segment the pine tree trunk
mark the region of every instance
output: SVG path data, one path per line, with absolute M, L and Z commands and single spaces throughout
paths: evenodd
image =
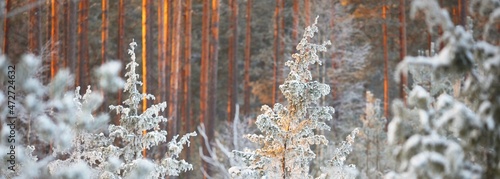
M 38 29 L 37 26 L 37 18 L 39 9 L 37 6 L 29 11 L 29 19 L 28 38 L 28 45 L 29 49 L 32 53 L 37 54 L 39 53 L 39 49 L 38 40 L 36 37 Z M 30 4 L 35 4 L 37 0 L 30 0 Z
M 383 22 L 382 26 L 383 40 L 383 46 L 384 66 L 384 115 L 388 120 L 389 114 L 389 84 L 388 65 L 389 65 L 388 56 L 387 36 L 387 32 L 386 15 L 386 5 L 384 0 L 382 11 Z M 390 121 L 387 121 L 387 125 L 388 123 Z
M 62 26 L 63 32 L 62 47 L 61 45 L 62 52 L 63 68 L 67 68 L 68 66 L 68 59 L 69 41 L 70 24 L 69 13 L 69 1 L 65 1 L 64 3 L 63 1 L 63 24 Z
M 124 40 L 124 21 L 125 7 L 124 0 L 119 0 L 118 11 L 118 34 L 117 55 L 118 59 L 124 63 L 125 64 L 127 64 L 127 60 L 125 60 L 125 54 L 126 46 Z M 118 114 L 114 119 L 113 123 L 116 125 L 120 125 L 120 117 Z M 119 90 L 118 95 L 118 102 L 121 103 L 123 94 L 122 90 Z
M 214 135 L 214 129 L 216 120 L 216 114 L 217 96 L 216 98 L 217 90 L 217 83 L 218 61 L 219 37 L 219 12 L 220 0 L 212 0 L 211 23 L 211 38 L 210 55 L 210 59 L 209 72 L 210 70 L 209 83 L 209 115 L 207 127 L 207 136 L 211 142 L 213 141 Z
M 244 81 L 245 79 L 244 86 L 244 115 L 248 115 L 250 111 L 250 95 L 251 91 L 250 86 L 250 75 L 251 55 L 251 16 L 252 4 L 252 0 L 247 0 L 246 17 L 246 27 L 245 48 L 245 54 L 244 75 Z
M 400 61 L 402 61 L 406 55 L 407 51 L 406 44 L 406 27 L 405 4 L 405 0 L 400 0 L 400 8 L 399 6 L 400 14 L 400 44 Z M 406 101 L 406 93 L 404 89 L 408 85 L 407 82 L 406 76 L 408 75 L 404 73 L 400 73 L 401 81 L 399 85 L 400 91 L 400 98 L 404 101 Z
M 88 81 L 89 79 L 87 75 L 88 75 L 89 67 L 88 60 L 89 62 L 88 55 L 88 42 L 87 38 L 88 38 L 87 32 L 88 22 L 88 0 L 81 0 L 79 3 L 79 12 L 78 37 L 79 35 L 78 44 L 78 59 L 77 86 L 81 86 L 83 88 L 90 83 Z
M 293 0 L 293 22 L 292 39 L 292 43 L 295 44 L 298 42 L 298 36 L 299 18 L 299 4 L 300 4 L 299 0 Z M 294 48 L 292 49 L 293 53 L 295 53 L 296 49 Z
M 149 9 L 148 2 L 150 0 L 142 0 L 142 7 L 141 5 L 142 11 L 142 52 L 141 50 L 142 56 L 142 65 L 141 63 L 142 71 L 142 84 L 143 82 L 142 88 L 142 92 L 143 94 L 147 93 L 147 64 L 147 42 L 148 38 L 147 37 L 148 23 L 147 23 L 149 15 L 148 10 Z M 143 100 L 142 108 L 143 112 L 146 111 L 147 107 L 147 100 Z M 147 156 L 146 149 L 143 149 L 143 157 L 146 158 Z M 143 130 L 143 135 L 145 135 L 147 131 Z
M 171 0 L 165 0 L 163 9 L 163 13 L 164 19 L 163 26 L 163 36 L 165 44 L 164 47 L 165 57 L 163 60 L 162 68 L 163 68 L 162 80 L 162 84 L 166 84 L 170 82 L 171 70 L 170 70 L 171 48 L 171 37 L 172 33 L 170 33 L 171 25 L 170 17 L 171 7 Z M 170 93 L 170 88 L 168 87 L 162 87 L 162 99 L 169 99 Z M 170 107 L 168 104 L 165 110 L 165 116 L 168 112 Z
M 58 69 L 59 59 L 59 49 L 57 46 L 59 34 L 58 31 L 59 30 L 58 25 L 59 25 L 58 18 L 58 4 L 57 0 L 51 0 L 51 40 L 50 57 L 51 61 L 50 66 L 51 71 L 50 76 L 51 80 L 54 77 Z
M 165 57 L 165 51 L 164 46 L 165 44 L 163 35 L 164 33 L 164 27 L 163 22 L 164 24 L 163 15 L 163 11 L 165 0 L 159 0 L 158 3 L 157 7 L 158 23 L 158 48 L 157 46 L 158 51 L 157 68 L 158 66 L 157 73 L 157 87 L 155 95 L 156 97 L 156 102 L 159 103 L 163 101 L 162 94 L 163 82 L 162 84 L 163 68 L 163 60 Z
M 191 22 L 192 12 L 191 5 L 191 0 L 185 0 L 184 9 L 185 16 L 184 17 L 184 33 L 185 31 L 184 38 L 184 53 L 183 82 L 183 102 L 182 109 L 183 129 L 186 133 L 191 131 L 191 125 L 195 124 L 191 120 L 191 95 L 190 91 L 191 79 L 191 34 L 192 25 Z M 186 157 L 186 161 L 190 161 L 190 147 L 185 148 Z
M 274 24 L 274 50 L 273 61 L 274 59 L 273 66 L 273 80 L 274 78 L 272 89 L 272 103 L 273 105 L 277 102 L 278 98 L 277 98 L 279 82 L 279 73 L 278 69 L 280 56 L 279 57 L 280 51 L 280 38 L 279 34 L 280 30 L 280 10 L 281 0 L 276 0 L 275 3 Z
M 210 43 L 209 39 L 210 35 L 209 31 L 210 25 L 210 12 L 211 10 L 210 5 L 210 1 L 206 0 L 207 1 L 203 1 L 202 29 L 202 49 L 201 56 L 200 89 L 200 121 L 201 125 L 209 126 L 210 121 L 208 120 L 209 116 L 208 109 L 209 104 L 208 98 L 209 92 L 208 88 L 209 82 L 209 78 L 210 71 L 209 73 L 210 57 Z M 200 138 L 203 151 L 203 155 L 209 155 L 207 148 L 210 144 L 205 143 L 204 138 Z M 208 163 L 202 161 L 203 165 L 203 169 L 210 173 Z M 210 130 L 208 127 L 205 129 Z
M 236 72 L 237 64 L 238 38 L 238 0 L 229 0 L 229 5 L 231 9 L 230 26 L 231 35 L 229 38 L 229 50 L 228 54 L 229 66 L 229 71 L 228 100 L 227 104 L 228 116 L 228 122 L 232 122 L 235 114 L 235 110 L 237 101 L 237 78 L 238 74 Z
M 107 48 L 106 50 L 107 45 L 108 35 L 108 0 L 103 0 L 101 1 L 102 19 L 101 40 L 101 64 L 104 64 L 106 61 L 106 54 Z
M 304 0 L 305 16 L 305 26 L 309 26 L 311 25 L 310 10 L 310 0 Z
M 179 95 L 180 64 L 180 38 L 181 22 L 180 24 L 181 19 L 182 7 L 180 0 L 175 0 L 172 2 L 173 8 L 173 14 L 172 37 L 172 56 L 170 64 L 171 65 L 170 90 L 169 107 L 170 105 L 169 112 L 169 119 L 168 123 L 170 131 L 169 130 L 170 136 L 169 140 L 174 135 L 178 134 L 177 122 L 178 118 L 178 93 Z
M 9 14 L 11 3 L 13 3 L 9 0 L 5 0 L 5 8 L 3 16 L 3 21 L 4 19 L 3 26 L 3 40 L 2 49 L 2 53 L 7 54 L 8 52 L 8 45 L 9 25 L 9 20 L 7 16 L 8 12 Z

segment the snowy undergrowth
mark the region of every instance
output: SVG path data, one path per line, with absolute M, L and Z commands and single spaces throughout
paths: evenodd
M 166 131 L 159 129 L 159 122 L 167 120 L 158 113 L 166 108 L 165 102 L 151 106 L 141 113 L 140 104 L 141 100 L 154 99 L 153 95 L 140 94 L 136 85 L 142 85 L 135 70 L 138 65 L 135 61 L 134 48 L 137 44 L 133 42 L 129 51 L 132 60 L 127 64 L 126 83 L 118 76 L 121 66 L 120 62 L 112 61 L 105 64 L 95 70 L 99 87 L 96 93 L 88 86 L 84 95 L 80 95 L 80 86 L 73 91 L 65 90 L 73 87 L 73 77 L 68 70 L 62 69 L 56 74 L 49 84 L 45 85 L 38 79 L 39 71 L 34 69 L 41 69 L 41 60 L 37 57 L 30 55 L 24 56 L 16 66 L 16 107 L 15 111 L 17 116 L 14 130 L 8 125 L 11 119 L 7 117 L 6 89 L 0 89 L 0 116 L 2 127 L 0 131 L 0 157 L 5 159 L 11 157 L 8 153 L 15 146 L 15 165 L 5 161 L 0 163 L 0 178 L 102 178 L 162 178 L 166 176 L 176 176 L 188 170 L 192 170 L 191 164 L 179 159 L 179 155 L 187 143 L 189 147 L 189 138 L 196 135 L 195 131 L 180 138 L 176 135 L 168 144 L 168 150 L 164 158 L 159 161 L 152 161 L 143 157 L 141 151 L 166 142 Z M 124 92 L 129 94 L 122 105 L 109 107 L 121 115 L 120 125 L 108 125 L 109 118 L 108 114 L 95 114 L 103 100 L 102 91 L 114 92 L 125 87 Z M 0 80 L 7 81 L 7 67 L 9 63 L 4 56 L 0 56 Z M 33 154 L 40 149 L 31 144 L 35 143 L 41 147 L 40 142 L 50 147 L 48 155 L 40 159 Z M 14 144 L 8 140 L 13 130 L 16 134 Z M 118 147 L 113 145 L 113 141 L 118 138 L 122 141 Z

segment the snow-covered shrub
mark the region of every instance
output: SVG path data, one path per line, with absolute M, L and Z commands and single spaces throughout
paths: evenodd
M 220 132 L 216 134 L 215 144 L 210 145 L 206 134 L 204 125 L 202 123 L 198 128 L 198 132 L 203 138 L 208 151 L 208 155 L 203 155 L 202 148 L 199 148 L 199 152 L 202 160 L 208 164 L 212 170 L 211 170 L 214 174 L 210 175 L 205 171 L 203 167 L 201 169 L 205 177 L 210 178 L 231 178 L 231 174 L 230 174 L 228 169 L 232 166 L 237 166 L 244 165 L 244 162 L 239 159 L 235 157 L 231 151 L 236 150 L 242 151 L 249 149 L 255 149 L 255 144 L 247 140 L 241 140 L 243 135 L 249 133 L 253 133 L 255 127 L 252 125 L 250 125 L 250 118 L 244 118 L 242 121 L 239 117 L 239 106 L 237 105 L 234 119 L 232 123 L 227 122 L 227 125 L 223 128 L 223 132 Z
M 388 176 L 399 178 L 406 176 L 416 178 L 498 178 L 500 174 L 500 155 L 495 151 L 500 151 L 500 112 L 500 77 L 500 50 L 498 46 L 493 45 L 488 42 L 488 29 L 483 35 L 482 40 L 476 42 L 473 38 L 470 30 L 466 31 L 463 26 L 454 26 L 447 12 L 439 8 L 438 3 L 433 0 L 413 1 L 412 14 L 422 11 L 430 28 L 438 26 L 442 29 L 443 33 L 438 42 L 443 42 L 444 46 L 435 56 L 427 57 L 406 57 L 404 61 L 398 65 L 398 70 L 407 70 L 411 64 L 415 65 L 428 66 L 432 71 L 433 79 L 445 78 L 458 81 L 463 84 L 463 88 L 459 90 L 457 100 L 445 93 L 436 98 L 421 87 L 415 86 L 408 99 L 408 108 L 401 102 L 394 103 L 394 118 L 389 127 L 388 141 L 395 146 L 396 159 L 400 162 L 399 173 L 392 173 Z M 490 0 L 476 0 L 471 2 L 472 8 L 478 9 L 479 14 L 486 15 L 491 19 L 497 18 L 500 11 L 500 4 Z M 408 135 L 408 128 L 405 123 L 411 118 L 417 118 L 417 127 Z M 419 114 L 406 115 L 412 108 Z M 437 83 L 431 82 L 437 85 L 445 85 Z M 493 20 L 487 23 L 492 24 Z
M 333 155 L 332 159 L 328 161 L 328 167 L 321 167 L 322 174 L 317 179 L 333 178 L 344 179 L 352 179 L 356 178 L 359 174 L 359 172 L 354 164 L 346 165 L 347 156 L 353 151 L 354 141 L 359 132 L 359 128 L 355 128 L 346 138 L 346 140 L 341 142 L 339 146 L 332 151 Z
M 316 52 L 326 51 L 326 45 L 330 44 L 329 40 L 320 45 L 307 42 L 317 31 L 317 18 L 314 24 L 306 28 L 303 38 L 297 46 L 298 53 L 292 54 L 293 60 L 287 61 L 286 64 L 290 69 L 288 76 L 280 88 L 287 101 L 286 106 L 279 103 L 274 104 L 273 108 L 266 105 L 262 106 L 263 113 L 257 117 L 256 125 L 262 134 L 252 134 L 244 136 L 261 147 L 256 150 L 233 151 L 234 155 L 243 159 L 246 165 L 242 166 L 234 166 L 228 170 L 233 178 L 312 178 L 309 174 L 309 167 L 310 161 L 316 157 L 315 153 L 311 150 L 311 145 L 328 145 L 328 140 L 322 135 L 315 134 L 315 131 L 331 129 L 322 121 L 332 119 L 333 108 L 329 106 L 319 106 L 318 101 L 330 92 L 330 86 L 316 81 L 312 81 L 311 73 L 308 68 L 310 64 L 321 63 Z

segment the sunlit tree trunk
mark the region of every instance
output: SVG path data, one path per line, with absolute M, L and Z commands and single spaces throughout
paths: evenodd
M 147 37 L 148 23 L 147 23 L 149 15 L 148 10 L 149 9 L 148 2 L 150 0 L 142 0 L 142 7 L 141 5 L 142 11 L 142 52 L 141 50 L 142 56 L 142 65 L 141 63 L 142 71 L 142 83 L 143 81 L 142 88 L 142 92 L 143 94 L 147 93 L 147 81 L 147 53 L 147 42 L 148 38 Z M 143 100 L 142 108 L 145 112 L 147 108 L 147 100 Z M 143 149 L 143 157 L 146 158 L 146 149 Z M 145 135 L 147 131 L 143 130 L 143 135 Z
M 244 110 L 243 108 L 244 112 L 243 114 L 248 115 L 250 111 L 250 91 L 251 93 L 250 84 L 250 76 L 251 54 L 251 16 L 252 4 L 252 0 L 247 0 L 246 15 L 246 23 L 245 44 L 245 50 L 244 77 Z
M 389 63 L 388 58 L 387 36 L 387 32 L 386 15 L 386 6 L 385 1 L 384 1 L 382 9 L 382 17 L 384 22 L 382 24 L 383 42 L 383 46 L 384 66 L 384 115 L 388 120 L 389 114 L 389 82 L 388 67 Z
M 201 67 L 200 78 L 200 122 L 203 125 L 208 126 L 210 122 L 208 119 L 208 105 L 210 104 L 208 100 L 209 90 L 208 86 L 209 78 L 210 52 L 210 40 L 209 42 L 210 35 L 209 31 L 210 25 L 210 12 L 211 10 L 210 5 L 210 1 L 206 0 L 207 1 L 203 1 L 202 29 Z M 208 156 L 209 154 L 206 146 L 211 144 L 206 144 L 204 140 L 200 138 L 203 150 L 203 154 Z M 205 171 L 209 172 L 209 167 L 207 163 L 203 161 L 203 167 Z M 211 129 L 207 127 L 207 131 Z
M 183 128 L 184 132 L 188 132 L 192 131 L 191 126 L 195 123 L 191 121 L 191 95 L 190 91 L 191 79 L 191 32 L 192 25 L 191 22 L 192 12 L 191 5 L 191 0 L 185 0 L 184 7 L 184 33 L 185 31 L 184 38 L 184 57 L 183 78 L 183 97 L 182 112 Z M 186 157 L 186 161 L 190 161 L 190 151 L 189 147 L 185 149 Z
M 106 61 L 106 54 L 107 48 L 106 50 L 107 45 L 108 35 L 108 0 L 102 0 L 101 3 L 102 16 L 101 43 L 101 64 L 104 64 Z
M 229 38 L 229 50 L 228 54 L 229 64 L 229 69 L 228 100 L 227 105 L 228 117 L 228 122 L 232 122 L 234 118 L 238 92 L 237 91 L 237 71 L 236 73 L 237 64 L 238 38 L 238 0 L 229 0 L 229 5 L 231 9 L 230 26 L 231 35 Z
M 172 3 L 173 16 L 172 35 L 172 56 L 170 64 L 171 66 L 170 89 L 170 95 L 169 102 L 170 106 L 169 111 L 169 119 L 168 123 L 170 131 L 169 132 L 172 136 L 177 134 L 178 132 L 177 124 L 178 120 L 178 101 L 180 73 L 180 40 L 181 20 L 182 6 L 180 0 L 174 0 Z
M 400 61 L 402 61 L 406 55 L 407 51 L 406 44 L 406 22 L 405 9 L 406 5 L 405 0 L 400 0 L 400 8 L 399 6 L 400 15 L 399 13 L 400 23 Z M 401 81 L 399 85 L 400 94 L 400 98 L 404 101 L 406 101 L 406 95 L 405 88 L 408 84 L 407 83 L 407 77 L 406 79 L 407 74 L 403 73 L 400 74 L 401 78 Z
M 50 74 L 51 80 L 54 76 L 58 69 L 59 57 L 59 49 L 57 46 L 57 44 L 59 40 L 59 29 L 58 24 L 59 26 L 58 15 L 58 1 L 56 0 L 51 0 L 51 31 L 50 36 L 51 40 L 50 57 L 51 61 L 50 66 L 51 72 Z

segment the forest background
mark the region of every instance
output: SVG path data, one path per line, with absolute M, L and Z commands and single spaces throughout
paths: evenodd
M 132 39 L 139 44 L 137 53 L 139 66 L 138 72 L 144 84 L 140 91 L 156 95 L 156 102 L 167 101 L 167 109 L 163 112 L 170 122 L 161 126 L 169 131 L 168 140 L 177 134 L 184 134 L 195 130 L 199 124 L 205 123 L 208 142 L 232 132 L 230 125 L 235 119 L 244 121 L 249 130 L 255 130 L 254 122 L 262 105 L 285 101 L 277 86 L 284 81 L 288 71 L 284 65 L 291 57 L 305 27 L 309 25 L 319 16 L 319 37 L 316 41 L 331 40 L 332 44 L 320 57 L 324 62 L 323 66 L 312 67 L 313 78 L 330 85 L 332 93 L 321 100 L 322 104 L 333 106 L 336 110 L 333 120 L 326 123 L 332 128 L 330 132 L 322 133 L 331 141 L 342 141 L 353 129 L 364 125 L 362 120 L 367 102 L 373 101 L 372 97 L 366 98 L 366 92 L 371 91 L 375 97 L 380 99 L 384 118 L 393 118 L 389 108 L 391 100 L 406 97 L 405 86 L 413 82 L 402 80 L 399 84 L 393 80 L 396 64 L 407 55 L 421 55 L 440 48 L 439 44 L 432 45 L 442 31 L 436 28 L 429 32 L 422 15 L 410 20 L 410 1 L 404 0 L 366 1 L 360 0 L 278 0 L 274 1 L 212 0 L 201 1 L 193 0 L 79 0 L 3 0 L 0 5 L 2 17 L 0 39 L 2 51 L 15 63 L 24 54 L 29 52 L 42 57 L 43 69 L 39 77 L 44 84 L 49 82 L 60 69 L 67 68 L 75 75 L 74 86 L 85 86 L 98 83 L 92 75 L 92 69 L 111 60 L 120 60 L 125 65 L 128 61 L 127 48 Z M 440 6 L 447 10 L 455 24 L 465 25 L 468 9 L 466 0 L 440 0 Z M 196 169 L 209 166 L 204 165 L 197 148 L 202 147 L 204 155 L 210 155 L 203 140 L 197 139 L 182 154 Z M 122 93 L 105 93 L 104 103 L 98 111 L 110 114 L 114 124 L 118 123 L 119 116 L 106 107 L 112 104 L 119 104 L 123 97 Z M 367 156 L 365 151 L 357 150 L 349 160 L 353 163 L 357 163 Z M 37 153 L 40 157 L 50 152 L 51 144 L 40 143 Z M 148 158 L 156 158 L 161 152 L 162 148 L 147 150 Z M 482 29 L 487 19 L 477 18 L 474 28 Z M 196 170 L 182 175 L 200 177 L 203 170 Z M 497 32 L 489 37 L 500 43 Z M 141 104 L 144 109 L 149 105 L 147 101 Z M 474 36 L 482 32 L 476 30 Z

